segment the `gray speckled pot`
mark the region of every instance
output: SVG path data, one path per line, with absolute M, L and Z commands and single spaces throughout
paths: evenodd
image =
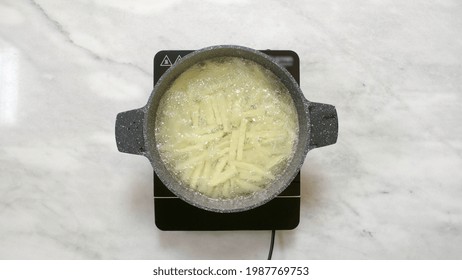
M 115 131 L 118 150 L 122 152 L 143 155 L 149 159 L 155 171 L 166 187 L 183 200 L 197 207 L 211 211 L 220 212 L 236 212 L 248 210 L 259 206 L 274 198 L 285 189 L 294 178 L 300 169 L 309 150 L 336 143 L 338 131 L 337 113 L 334 106 L 326 104 L 314 103 L 306 100 L 298 84 L 286 69 L 277 64 L 272 58 L 258 51 L 244 47 L 222 45 L 224 46 L 214 46 L 198 50 L 184 57 L 167 71 L 159 80 L 152 92 L 146 106 L 141 108 L 117 114 Z M 161 98 L 171 84 L 180 74 L 193 65 L 203 60 L 224 56 L 240 57 L 255 61 L 271 71 L 280 78 L 291 94 L 298 114 L 299 128 L 299 138 L 295 154 L 286 171 L 267 188 L 248 197 L 231 199 L 213 199 L 191 190 L 177 181 L 166 168 L 161 159 L 156 146 L 155 128 L 156 112 Z

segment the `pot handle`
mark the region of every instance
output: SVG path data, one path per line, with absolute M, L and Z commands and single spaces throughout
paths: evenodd
M 333 105 L 318 103 L 308 101 L 306 102 L 310 121 L 310 149 L 318 148 L 336 143 L 338 135 L 338 118 L 336 110 Z
M 141 109 L 137 109 L 119 113 L 116 118 L 115 131 L 117 147 L 120 152 L 142 155 L 145 151 L 145 143 L 143 133 L 143 125 L 145 114 L 143 108 L 139 108 Z

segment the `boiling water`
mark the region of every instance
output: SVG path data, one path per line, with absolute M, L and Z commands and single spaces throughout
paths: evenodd
M 157 112 L 156 131 L 157 146 L 161 157 L 167 167 L 184 185 L 209 197 L 224 199 L 248 195 L 263 189 L 282 173 L 293 155 L 298 137 L 298 121 L 295 107 L 287 89 L 273 73 L 253 61 L 232 57 L 221 57 L 196 64 L 180 75 L 174 82 L 162 98 Z

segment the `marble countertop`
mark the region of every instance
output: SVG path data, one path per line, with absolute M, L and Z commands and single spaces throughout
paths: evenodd
M 462 259 L 462 20 L 462 4 L 457 0 L 409 1 L 240 1 L 98 1 L 4 0 L 0 5 L 0 259 L 264 259 L 269 249 L 270 232 L 162 232 L 155 227 L 153 215 L 152 169 L 146 158 L 117 152 L 114 135 L 116 113 L 144 106 L 152 89 L 152 58 L 161 49 L 195 49 L 218 44 L 236 44 L 258 49 L 292 49 L 299 54 L 301 61 L 301 86 L 308 100 L 336 105 L 341 129 L 337 144 L 309 152 L 302 170 L 301 222 L 296 230 L 277 232 L 274 259 Z

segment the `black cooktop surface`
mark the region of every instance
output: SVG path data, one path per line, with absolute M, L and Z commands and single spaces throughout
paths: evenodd
M 242 212 L 234 213 L 218 213 L 205 210 L 195 207 L 180 199 L 167 189 L 154 172 L 154 206 L 155 222 L 157 227 L 162 230 L 179 230 L 183 231 L 202 230 L 270 230 L 274 229 L 281 230 L 285 230 L 294 229 L 299 224 L 300 210 L 300 172 L 287 188 L 277 197 L 263 205 L 253 209 Z M 154 86 L 158 80 L 167 69 L 193 50 L 165 50 L 157 53 L 154 58 Z M 273 57 L 278 63 L 289 71 L 299 84 L 299 60 L 298 56 L 295 52 L 287 50 L 264 50 L 262 52 Z

